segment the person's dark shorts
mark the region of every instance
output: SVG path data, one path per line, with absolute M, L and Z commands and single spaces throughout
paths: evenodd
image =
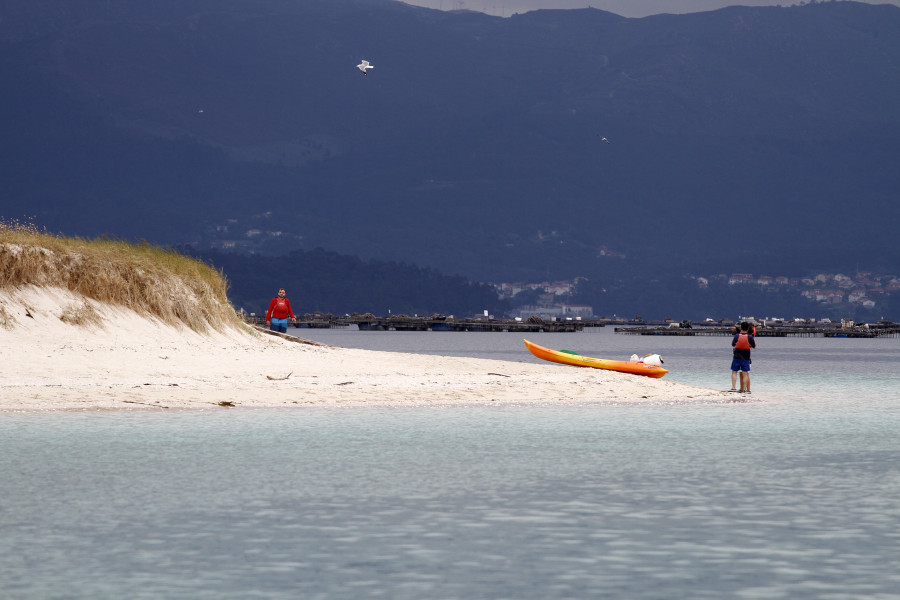
M 739 371 L 750 372 L 750 360 L 733 359 L 731 369 L 733 371 Z
M 277 332 L 286 333 L 287 331 L 287 319 L 281 319 L 271 318 L 271 324 L 270 329 Z

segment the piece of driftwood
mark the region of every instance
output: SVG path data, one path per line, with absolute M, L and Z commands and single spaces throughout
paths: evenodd
M 327 344 L 325 344 L 307 339 L 289 335 L 284 333 L 274 331 L 258 325 L 252 325 L 253 328 L 261 332 L 293 342 L 307 345 L 329 347 Z
M 275 377 L 268 375 L 266 376 L 268 380 L 285 380 L 287 379 L 291 376 L 292 372 L 291 372 L 286 375 L 282 377 Z
M 121 402 L 128 403 L 145 405 L 153 407 L 158 408 L 168 409 L 170 407 L 156 404 L 141 402 L 128 400 L 124 400 Z

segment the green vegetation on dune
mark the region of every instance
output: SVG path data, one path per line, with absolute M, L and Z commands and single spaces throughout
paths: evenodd
M 199 332 L 239 325 L 241 321 L 227 298 L 228 283 L 224 275 L 209 265 L 176 252 L 144 242 L 135 244 L 112 238 L 89 239 L 65 237 L 42 231 L 32 225 L 0 220 L 0 290 L 30 285 L 45 287 L 61 287 L 102 303 L 129 308 L 140 314 L 155 317 L 171 325 L 181 324 Z

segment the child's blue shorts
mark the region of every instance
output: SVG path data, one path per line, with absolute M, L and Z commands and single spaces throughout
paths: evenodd
M 733 371 L 739 371 L 750 372 L 750 360 L 733 359 L 731 369 Z

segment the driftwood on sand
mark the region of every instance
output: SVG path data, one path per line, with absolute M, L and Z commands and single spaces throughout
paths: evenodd
M 307 345 L 328 347 L 329 345 L 318 342 L 274 331 L 258 325 L 253 325 L 253 328 L 261 332 L 293 342 Z
M 275 381 L 280 380 L 286 380 L 290 377 L 293 372 L 291 372 L 286 375 L 282 377 L 275 377 L 268 375 L 267 374 L 267 379 Z

